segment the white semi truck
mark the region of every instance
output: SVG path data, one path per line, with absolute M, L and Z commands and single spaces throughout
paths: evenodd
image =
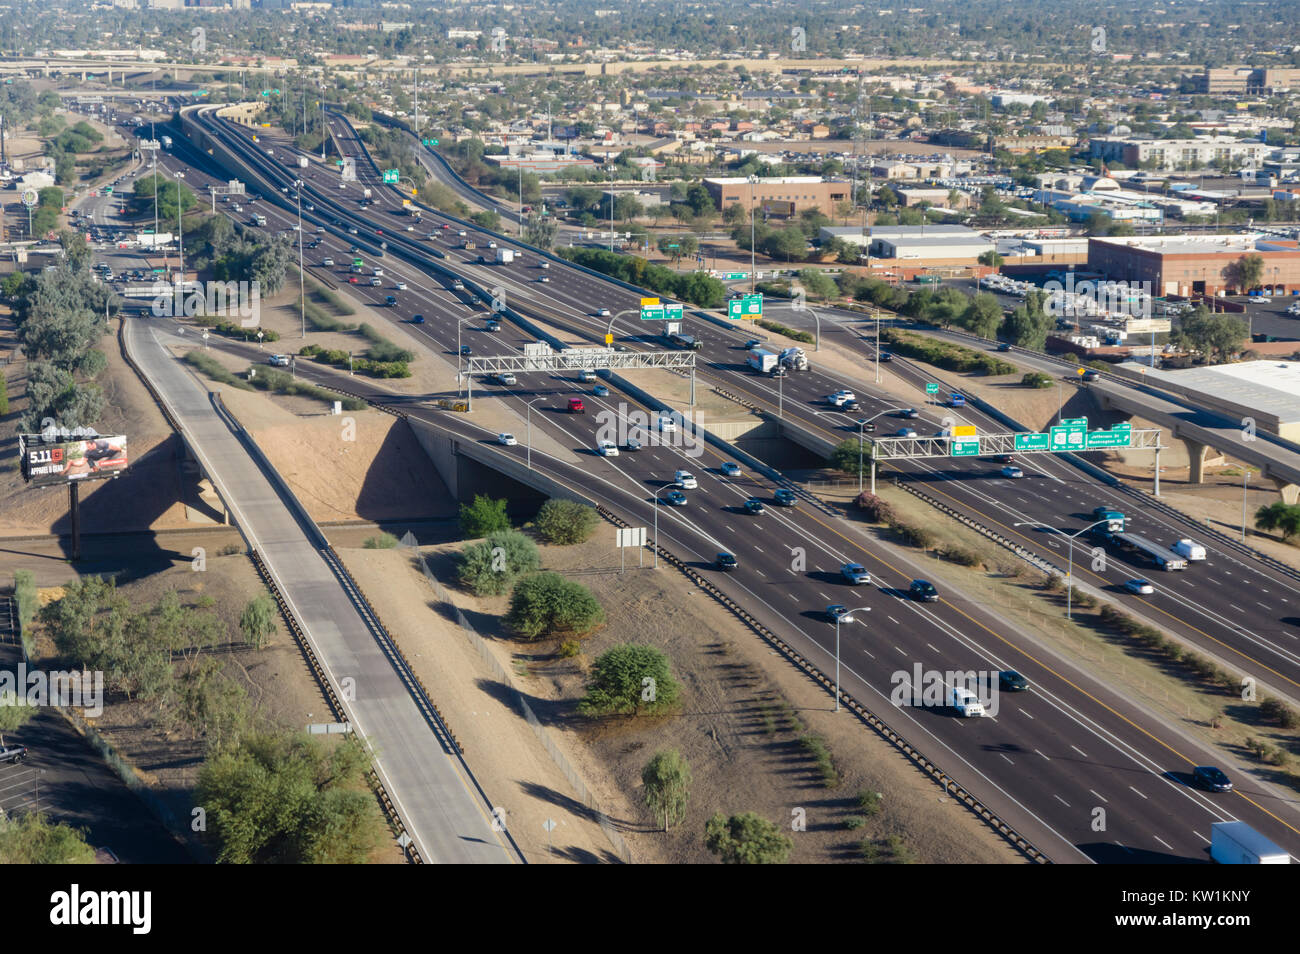
M 781 364 L 790 370 L 797 371 L 807 371 L 809 368 L 809 362 L 805 352 L 800 348 L 796 347 L 792 347 L 783 350 L 780 356 Z
M 1290 864 L 1289 854 L 1243 821 L 1212 823 L 1210 855 L 1213 861 L 1220 864 Z

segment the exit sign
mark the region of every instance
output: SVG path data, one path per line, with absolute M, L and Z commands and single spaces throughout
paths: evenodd
M 439 139 L 423 139 L 422 142 L 424 146 L 429 147 L 437 146 L 439 143 Z

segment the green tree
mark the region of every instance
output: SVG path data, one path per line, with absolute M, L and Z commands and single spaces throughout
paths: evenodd
M 675 823 L 683 822 L 692 778 L 689 765 L 677 750 L 671 749 L 656 753 L 643 769 L 642 776 L 646 803 L 665 832 Z
M 872 458 L 872 445 L 856 437 L 840 441 L 832 451 L 829 461 L 830 465 L 840 471 L 854 475 L 869 471 Z M 861 460 L 861 471 L 859 466 Z
M 534 522 L 534 527 L 539 537 L 548 544 L 569 545 L 584 542 L 594 532 L 599 520 L 595 508 L 575 501 L 558 498 L 547 499 L 539 510 Z
M 725 864 L 782 864 L 787 862 L 794 844 L 776 825 L 754 812 L 747 812 L 726 817 L 720 811 L 706 823 L 704 845 Z
M 200 771 L 195 799 L 207 812 L 209 840 L 218 863 L 343 864 L 365 862 L 384 836 L 384 826 L 375 801 L 363 782 L 368 760 L 362 747 L 348 744 L 327 745 L 305 734 L 282 732 L 247 735 L 235 746 L 210 758 Z
M 461 504 L 459 510 L 459 519 L 460 529 L 466 538 L 471 539 L 485 537 L 492 533 L 510 529 L 510 521 L 506 511 L 507 503 L 506 499 L 496 499 L 483 495 L 475 495 L 473 502 L 469 504 Z
M 986 292 L 979 292 L 971 298 L 961 316 L 960 323 L 968 331 L 983 338 L 990 339 L 994 337 L 1003 320 L 1003 313 L 1001 305 L 995 296 Z
M 648 646 L 624 644 L 612 648 L 601 654 L 592 664 L 585 698 L 579 704 L 579 712 L 595 716 L 616 714 L 639 715 L 655 715 L 671 710 L 678 702 L 682 690 L 672 675 L 668 658 L 660 650 Z
M 553 215 L 542 216 L 538 211 L 528 215 L 525 221 L 523 237 L 525 243 L 548 251 L 553 247 L 558 228 L 558 223 Z
M 5 745 L 4 736 L 5 732 L 13 732 L 20 728 L 34 717 L 38 711 L 36 707 L 28 704 L 24 699 L 15 698 L 16 693 L 10 692 L 0 695 L 0 746 Z
M 490 534 L 487 539 L 468 545 L 458 556 L 458 582 L 479 596 L 504 594 L 521 574 L 533 572 L 540 568 L 540 555 L 536 546 L 530 538 L 516 530 L 507 530 Z
M 826 299 L 839 294 L 839 289 L 834 279 L 823 270 L 812 268 L 805 268 L 798 271 L 798 278 L 810 297 L 817 299 Z
M 1300 532 L 1300 505 L 1289 505 L 1283 502 L 1276 502 L 1269 505 L 1260 507 L 1257 511 L 1255 517 L 1255 523 L 1258 528 L 1267 532 L 1278 532 L 1284 540 L 1288 540 Z
M 1203 305 L 1198 305 L 1194 311 L 1180 320 L 1179 326 L 1171 336 L 1171 341 L 1180 347 L 1205 354 L 1212 362 L 1222 362 L 1231 355 L 1239 352 L 1244 345 L 1249 334 L 1249 328 L 1246 322 L 1236 316 L 1225 314 L 1213 314 Z
M 500 231 L 500 217 L 495 211 L 489 210 L 477 212 L 470 216 L 470 221 L 482 228 L 492 231 Z
M 239 620 L 239 627 L 245 643 L 251 647 L 259 650 L 265 647 L 276 630 L 277 607 L 268 593 L 263 592 L 246 604 Z
M 1243 256 L 1225 266 L 1222 270 L 1222 276 L 1228 285 L 1244 293 L 1256 289 L 1261 286 L 1265 264 L 1262 255 L 1252 253 Z
M 604 612 L 594 595 L 583 585 L 566 579 L 557 573 L 543 572 L 519 580 L 513 588 L 505 621 L 506 625 L 519 636 L 526 639 L 536 639 L 546 635 L 561 633 L 585 634 L 604 622 Z
M 977 260 L 979 264 L 987 266 L 996 269 L 1000 268 L 1003 264 L 1005 260 L 1001 254 L 995 251 L 991 250 L 980 254 Z
M 86 843 L 83 830 L 59 823 L 53 823 L 42 813 L 28 813 L 9 818 L 0 812 L 0 865 L 90 864 L 94 862 L 94 849 Z

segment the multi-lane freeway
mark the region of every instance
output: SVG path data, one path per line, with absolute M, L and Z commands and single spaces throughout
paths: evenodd
M 534 399 L 533 424 L 591 459 L 579 468 L 533 452 L 533 465 L 639 524 L 649 525 L 677 470 L 690 470 L 698 482 L 681 506 L 659 506 L 660 543 L 699 567 L 772 629 L 830 669 L 836 630 L 823 616 L 829 603 L 871 607 L 840 629 L 844 689 L 881 714 L 1055 861 L 1205 861 L 1211 822 L 1240 817 L 1295 852 L 1300 849 L 1300 823 L 1292 801 L 1245 774 L 1232 795 L 1210 795 L 1189 786 L 1191 767 L 1223 758 L 1097 677 L 1047 653 L 996 610 L 943 589 L 938 603 L 917 603 L 906 596 L 910 580 L 927 575 L 908 553 L 879 543 L 804 494 L 790 508 L 774 506 L 774 492 L 793 485 L 752 471 L 724 473 L 725 451 L 667 440 L 614 458 L 595 454 L 601 422 L 654 411 L 616 390 L 602 397 L 577 381 L 522 373 L 517 385 L 486 384 L 484 393 L 521 415 Z M 428 237 L 471 229 L 436 213 L 425 213 L 419 231 L 407 232 L 399 195 L 383 187 L 350 129 L 336 116 L 334 131 L 340 153 L 356 157 L 360 183 L 340 189 L 336 172 L 317 163 L 299 170 L 295 152 L 285 143 L 206 115 L 201 121 L 265 181 L 268 195 L 302 177 L 305 221 L 319 221 L 325 230 L 307 265 L 332 281 L 347 281 L 347 268 L 323 268 L 323 258 L 349 263 L 351 245 L 386 243 L 382 287 L 354 286 L 380 319 L 408 322 L 419 313 L 426 321 L 408 326 L 435 353 L 455 361 L 458 341 L 478 355 L 516 353 L 533 337 L 508 321 L 496 333 L 485 330 L 486 307 L 452 286 L 454 274 L 484 288 L 505 287 L 511 308 L 597 340 L 609 321 L 594 312 L 636 307 L 638 294 L 552 259 L 550 269 L 539 269 L 539 255 L 498 236 L 477 234 L 479 248 L 491 240 L 520 251 L 511 265 L 478 265 L 477 254 Z M 903 469 L 964 508 L 1008 524 L 1016 513 L 1066 529 L 1099 504 L 1118 502 L 1115 491 L 1052 459 L 1025 465 L 1028 478 L 1002 482 L 991 463 Z M 940 671 L 1019 671 L 1030 680 L 1029 692 L 1002 695 L 996 716 L 960 721 L 947 710 L 889 705 L 894 674 L 917 665 Z M 854 389 L 868 414 L 893 403 L 861 382 L 828 374 L 815 363 L 813 370 L 784 380 L 784 413 L 834 440 L 853 435 L 822 415 L 821 397 L 843 386 Z M 774 382 L 743 370 L 744 334 L 703 324 L 700 373 L 762 407 L 776 407 Z M 167 169 L 183 167 L 193 188 L 229 177 L 200 153 L 184 150 L 162 160 Z M 413 405 L 408 410 L 468 437 L 492 442 L 470 417 Z M 298 216 L 283 192 L 278 204 L 259 203 L 271 229 L 293 229 Z M 1205 622 L 1166 591 L 1163 579 L 1149 606 Z M 859 562 L 872 574 L 872 587 L 850 587 L 838 573 L 846 562 Z M 728 574 L 711 569 L 719 551 L 734 553 L 740 565 Z M 628 348 L 653 346 L 623 324 L 615 329 Z M 568 397 L 581 394 L 592 413 L 564 414 Z M 1213 573 L 1247 573 L 1216 552 Z M 384 401 L 383 388 L 353 379 L 349 386 Z M 1121 506 L 1138 520 L 1154 521 L 1126 497 Z M 329 381 L 333 372 L 299 364 L 299 372 Z M 764 513 L 748 514 L 743 505 L 752 496 L 765 501 Z M 361 187 L 372 188 L 375 203 L 358 209 Z M 1055 558 L 1055 550 L 1025 528 L 1034 544 Z M 499 452 L 523 459 L 525 447 L 501 447 Z M 853 344 L 852 326 L 831 330 Z M 1096 809 L 1105 811 L 1105 828 L 1095 828 Z

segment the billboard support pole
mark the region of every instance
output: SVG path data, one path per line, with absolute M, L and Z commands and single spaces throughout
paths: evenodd
M 79 502 L 79 484 L 75 481 L 69 483 L 69 500 L 72 534 L 72 558 L 75 562 L 81 559 L 80 537 Z

